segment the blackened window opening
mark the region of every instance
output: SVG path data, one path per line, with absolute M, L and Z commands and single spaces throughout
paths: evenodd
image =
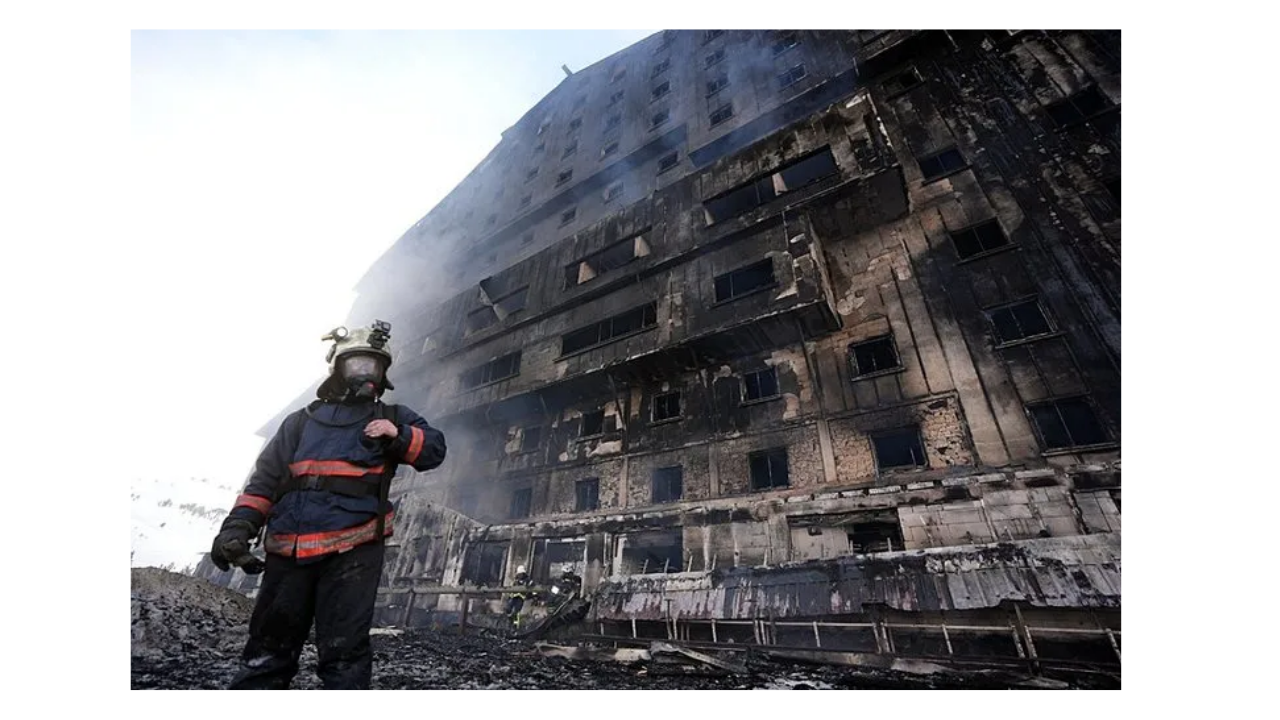
M 535 450 L 539 447 L 542 437 L 542 426 L 524 427 L 522 434 L 521 449 L 522 452 L 530 452 Z
M 470 389 L 515 376 L 519 374 L 521 355 L 520 351 L 516 351 L 469 370 L 463 373 L 461 380 L 464 389 Z
M 604 427 L 604 418 L 605 414 L 603 410 L 599 410 L 582 414 L 579 437 L 590 437 L 602 435 Z
M 672 152 L 661 158 L 659 162 L 659 173 L 665 172 L 675 167 L 679 163 L 678 152 Z
M 599 508 L 599 478 L 586 478 L 575 483 L 575 512 L 593 511 Z
M 658 99 L 666 95 L 670 92 L 670 81 L 664 81 L 664 82 L 653 88 L 651 95 L 654 100 Z
M 729 82 L 727 74 L 722 73 L 706 83 L 706 95 L 713 95 L 728 86 Z
M 807 72 L 803 64 L 799 64 L 779 75 L 779 81 L 782 88 L 788 87 L 803 79 L 807 76 Z
M 669 111 L 664 109 L 664 110 L 654 114 L 651 119 L 651 127 L 655 128 L 667 122 L 670 116 Z
M 715 290 L 716 302 L 724 302 L 748 294 L 775 284 L 772 259 L 767 259 L 715 278 Z
M 885 91 L 890 95 L 896 95 L 907 91 L 921 84 L 922 80 L 916 68 L 912 67 L 887 79 L 883 84 Z
M 773 488 L 789 487 L 789 469 L 787 452 L 786 448 L 775 448 L 766 450 L 749 453 L 749 463 L 752 490 L 765 490 Z
M 623 547 L 623 572 L 630 574 L 678 573 L 684 570 L 683 534 L 681 529 L 672 530 L 641 532 L 626 535 Z
M 786 50 L 799 44 L 799 38 L 796 31 L 786 31 L 776 35 L 772 50 L 774 55 L 778 55 Z
M 665 503 L 679 501 L 682 496 L 682 467 L 677 466 L 673 467 L 659 468 L 652 473 L 652 503 Z
M 1109 441 L 1093 409 L 1083 397 L 1057 400 L 1028 406 L 1035 424 L 1046 449 L 1050 450 L 1092 445 L 1103 443 Z
M 509 516 L 510 519 L 518 519 L 530 517 L 531 511 L 532 488 L 523 488 L 514 491 L 512 495 Z
M 965 259 L 1009 244 L 1008 240 L 1000 226 L 998 221 L 990 220 L 962 230 L 950 233 L 960 259 Z
M 485 307 L 468 313 L 466 320 L 466 333 L 469 334 L 477 332 L 486 328 L 496 323 L 498 319 L 493 307 Z
M 733 115 L 733 108 L 732 103 L 725 103 L 712 111 L 709 118 L 711 127 L 720 124 L 730 119 Z
M 471 582 L 480 585 L 495 586 L 501 584 L 506 557 L 507 543 L 481 543 L 472 546 L 466 566 L 465 578 Z
M 647 304 L 566 334 L 562 336 L 562 347 L 561 354 L 565 355 L 608 343 L 620 338 L 656 325 L 656 301 Z
M 1066 127 L 1083 122 L 1100 112 L 1109 109 L 1112 105 L 1095 86 L 1078 92 L 1067 98 L 1054 103 L 1046 107 L 1046 111 L 1055 124 L 1061 127 Z
M 952 147 L 918 161 L 924 180 L 934 179 L 961 169 L 966 166 L 966 162 L 957 149 Z
M 658 422 L 672 419 L 680 417 L 681 413 L 681 396 L 679 392 L 673 392 L 657 396 L 654 401 L 653 418 L 653 422 Z
M 747 183 L 706 201 L 704 205 L 712 223 L 719 222 L 738 216 L 764 204 L 784 194 L 791 192 L 836 173 L 837 167 L 829 146 L 825 147 L 815 153 L 788 164 L 770 174 Z
M 1018 304 L 991 311 L 990 317 L 1000 343 L 1007 343 L 1049 333 L 1052 329 L 1037 300 L 1029 300 Z
M 873 521 L 851 524 L 847 533 L 850 552 L 865 554 L 870 553 L 899 551 L 904 549 L 904 543 L 899 523 L 885 520 L 883 521 Z
M 773 397 L 779 394 L 778 382 L 775 368 L 770 368 L 763 370 L 744 374 L 744 379 L 746 394 L 746 400 L 750 401 Z
M 925 454 L 922 446 L 918 427 L 914 426 L 906 428 L 871 435 L 878 468 L 883 469 L 902 467 L 923 466 L 926 462 Z
M 850 345 L 849 353 L 853 376 L 857 377 L 899 368 L 901 365 L 897 354 L 892 335 L 887 335 L 867 341 Z

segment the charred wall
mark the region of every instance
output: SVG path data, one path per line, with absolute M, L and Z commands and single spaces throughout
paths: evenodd
M 1077 31 L 990 33 L 941 31 L 804 35 L 805 58 L 823 71 L 783 100 L 763 102 L 766 62 L 733 71 L 730 88 L 750 84 L 739 113 L 717 131 L 701 123 L 688 97 L 672 103 L 688 120 L 635 145 L 636 161 L 617 177 L 628 189 L 582 216 L 556 217 L 579 193 L 542 212 L 552 232 L 433 308 L 426 340 L 398 363 L 400 385 L 431 387 L 410 392 L 451 437 L 450 461 L 427 480 L 406 477 L 412 493 L 429 491 L 487 526 L 461 543 L 502 542 L 503 577 L 547 552 L 549 539 L 578 541 L 591 586 L 629 575 L 683 574 L 948 548 L 981 555 L 988 546 L 1082 537 L 1119 536 L 1119 34 Z M 653 302 L 652 321 L 599 343 L 566 351 L 566 336 Z M 407 541 L 393 562 L 396 572 L 419 575 L 441 564 L 431 550 Z M 518 372 L 470 387 L 465 374 L 518 350 Z M 740 296 L 723 297 L 744 267 L 772 274 Z M 1092 567 L 1090 543 L 1044 545 Z M 653 56 L 632 54 L 601 67 L 649 68 Z M 679 168 L 660 171 L 656 153 L 679 145 Z M 832 169 L 801 173 L 793 168 L 822 154 Z M 686 53 L 705 53 L 694 37 L 680 36 Z M 1119 567 L 1103 569 L 1098 583 L 1115 583 Z M 817 91 L 832 94 L 816 109 L 805 104 Z

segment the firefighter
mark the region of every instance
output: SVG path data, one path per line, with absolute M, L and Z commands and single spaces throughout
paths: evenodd
M 528 596 L 527 588 L 531 584 L 524 566 L 520 565 L 517 569 L 513 584 L 519 589 L 512 593 L 507 602 L 506 611 L 507 616 L 514 628 L 519 629 L 519 615 Z
M 213 542 L 210 559 L 222 571 L 236 565 L 248 573 L 265 572 L 256 599 L 240 669 L 230 685 L 232 689 L 287 689 L 297 671 L 300 653 L 314 622 L 319 676 L 326 689 L 368 689 L 372 676 L 372 653 L 369 635 L 383 562 L 385 537 L 392 535 L 393 512 L 387 497 L 391 479 L 401 463 L 423 472 L 440 466 L 447 454 L 444 436 L 408 407 L 383 404 L 381 396 L 393 387 L 386 374 L 391 364 L 389 324 L 375 320 L 371 328 L 337 328 L 321 339 L 333 342 L 328 355 L 329 375 L 317 391 L 318 400 L 289 415 L 263 450 L 245 486 Z M 264 529 L 265 564 L 249 552 L 250 542 Z

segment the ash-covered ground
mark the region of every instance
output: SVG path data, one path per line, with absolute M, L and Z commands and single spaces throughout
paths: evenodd
M 373 689 L 873 689 L 1080 687 L 1108 687 L 1111 683 L 1060 682 L 999 671 L 920 675 L 886 670 L 795 664 L 753 655 L 734 660 L 745 672 L 728 673 L 713 667 L 689 667 L 654 661 L 630 663 L 545 657 L 533 644 L 474 629 L 463 635 L 455 630 L 406 629 L 375 632 Z M 132 570 L 132 689 L 217 689 L 225 687 L 235 673 L 239 654 L 244 645 L 252 600 L 203 580 L 152 568 Z M 294 689 L 319 689 L 314 644 L 308 643 L 303 652 L 300 671 L 293 683 Z

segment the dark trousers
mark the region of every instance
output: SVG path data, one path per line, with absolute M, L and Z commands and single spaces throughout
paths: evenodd
M 240 670 L 229 689 L 287 689 L 298 670 L 299 657 L 314 620 L 318 655 L 317 672 L 325 689 L 369 689 L 372 671 L 372 651 L 369 636 L 383 563 L 384 547 L 383 542 L 370 542 L 343 553 L 326 556 L 316 561 L 300 564 L 293 559 L 268 553 L 264 575 L 250 622 L 249 638 L 243 653 Z

